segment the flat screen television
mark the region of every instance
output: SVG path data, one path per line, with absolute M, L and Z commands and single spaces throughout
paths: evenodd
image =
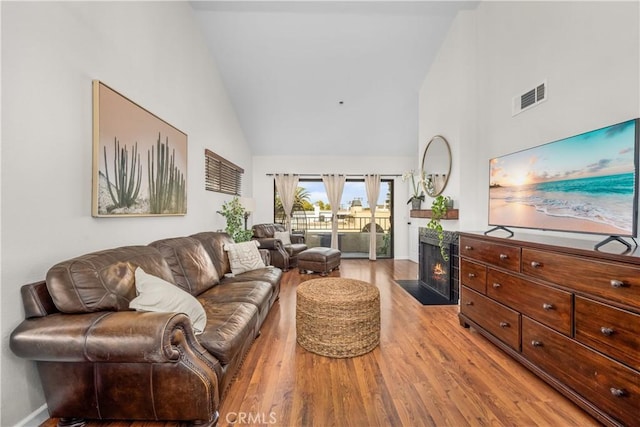
M 511 227 L 596 234 L 620 237 L 635 237 L 637 233 L 638 169 L 639 119 L 634 119 L 495 158 L 490 160 L 489 202 L 489 225 L 501 228 Z

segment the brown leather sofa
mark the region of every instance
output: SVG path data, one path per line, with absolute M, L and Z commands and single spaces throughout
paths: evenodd
M 286 228 L 282 224 L 267 223 L 253 225 L 252 229 L 253 233 L 253 239 L 260 241 L 260 248 L 269 250 L 271 258 L 271 264 L 286 271 L 297 266 L 297 257 L 299 253 L 307 249 L 304 235 L 300 234 L 289 234 L 291 244 L 285 244 L 279 239 L 275 238 L 275 232 L 285 232 Z
M 231 271 L 224 244 L 233 242 L 226 233 L 203 232 L 187 237 L 163 239 L 146 246 L 128 246 L 86 254 L 53 266 L 47 274 L 46 280 L 21 287 L 26 319 L 11 333 L 10 346 L 15 355 L 35 361 L 41 380 L 50 416 L 59 419 L 61 425 L 79 425 L 86 419 L 167 420 L 186 421 L 199 425 L 215 425 L 218 418 L 218 408 L 232 379 L 279 294 L 282 271 L 271 266 L 225 278 Z M 197 298 L 207 314 L 206 326 L 200 335 L 194 335 L 189 316 L 181 313 L 140 312 L 129 309 L 129 302 L 137 296 L 132 271 L 138 265 L 146 272 L 174 284 Z

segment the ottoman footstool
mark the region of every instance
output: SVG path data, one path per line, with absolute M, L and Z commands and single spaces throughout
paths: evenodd
M 322 247 L 312 247 L 298 254 L 298 268 L 300 273 L 305 273 L 306 271 L 319 272 L 322 276 L 326 276 L 333 270 L 339 268 L 341 256 L 341 252 L 337 249 Z
M 305 349 L 323 356 L 338 358 L 355 357 L 369 352 L 378 346 L 380 338 L 380 293 L 376 286 L 359 280 L 340 278 L 317 278 L 301 283 L 296 289 L 296 342 Z

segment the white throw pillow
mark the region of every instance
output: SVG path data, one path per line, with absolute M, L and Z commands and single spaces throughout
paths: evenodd
M 281 240 L 283 245 L 288 246 L 286 245 L 291 245 L 290 235 L 289 232 L 285 231 L 283 232 L 277 231 L 275 232 L 274 233 L 274 238 L 277 239 Z
M 252 241 L 224 245 L 224 250 L 228 252 L 229 259 L 231 270 L 234 275 L 240 274 L 249 271 L 266 267 L 258 250 L 259 242 L 255 240 L 250 240 Z
M 177 312 L 186 314 L 190 319 L 195 333 L 199 334 L 203 332 L 207 321 L 206 314 L 201 304 L 195 297 L 176 286 L 158 277 L 148 274 L 139 267 L 135 269 L 135 283 L 138 296 L 130 302 L 129 307 L 139 311 L 166 312 Z

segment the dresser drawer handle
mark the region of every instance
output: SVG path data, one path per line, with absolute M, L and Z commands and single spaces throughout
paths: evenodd
M 536 261 L 532 261 L 530 264 L 532 268 L 537 268 L 541 267 L 541 263 Z
M 466 302 L 465 305 L 469 306 L 473 306 L 474 305 L 473 301 L 468 301 L 470 302 Z
M 501 287 L 502 285 L 499 283 L 494 283 L 492 284 L 493 288 L 497 288 L 496 289 Z
M 555 309 L 554 308 L 553 304 L 545 303 L 544 302 L 542 306 L 543 308 L 543 309 L 548 311 L 549 310 Z
M 510 326 L 509 323 L 505 322 L 500 322 L 499 325 L 501 328 L 505 328 Z
M 531 341 L 531 343 L 532 347 L 542 347 L 543 345 L 543 343 L 539 341 L 535 340 Z
M 468 277 L 471 278 L 475 278 L 476 276 L 476 274 L 474 273 L 468 273 Z
M 507 260 L 509 258 L 507 254 L 500 254 L 499 256 L 500 260 Z
M 602 334 L 606 336 L 610 336 L 613 335 L 614 331 L 614 329 L 607 327 L 601 327 L 600 331 L 601 331 Z
M 465 250 L 469 251 L 473 250 L 473 247 L 468 245 L 465 245 Z
M 614 288 L 619 288 L 624 286 L 624 282 L 618 280 L 612 279 L 610 282 L 611 286 Z
M 627 394 L 625 390 L 621 389 L 616 389 L 618 388 L 611 387 L 610 390 L 611 394 L 616 397 L 622 397 L 626 395 Z

